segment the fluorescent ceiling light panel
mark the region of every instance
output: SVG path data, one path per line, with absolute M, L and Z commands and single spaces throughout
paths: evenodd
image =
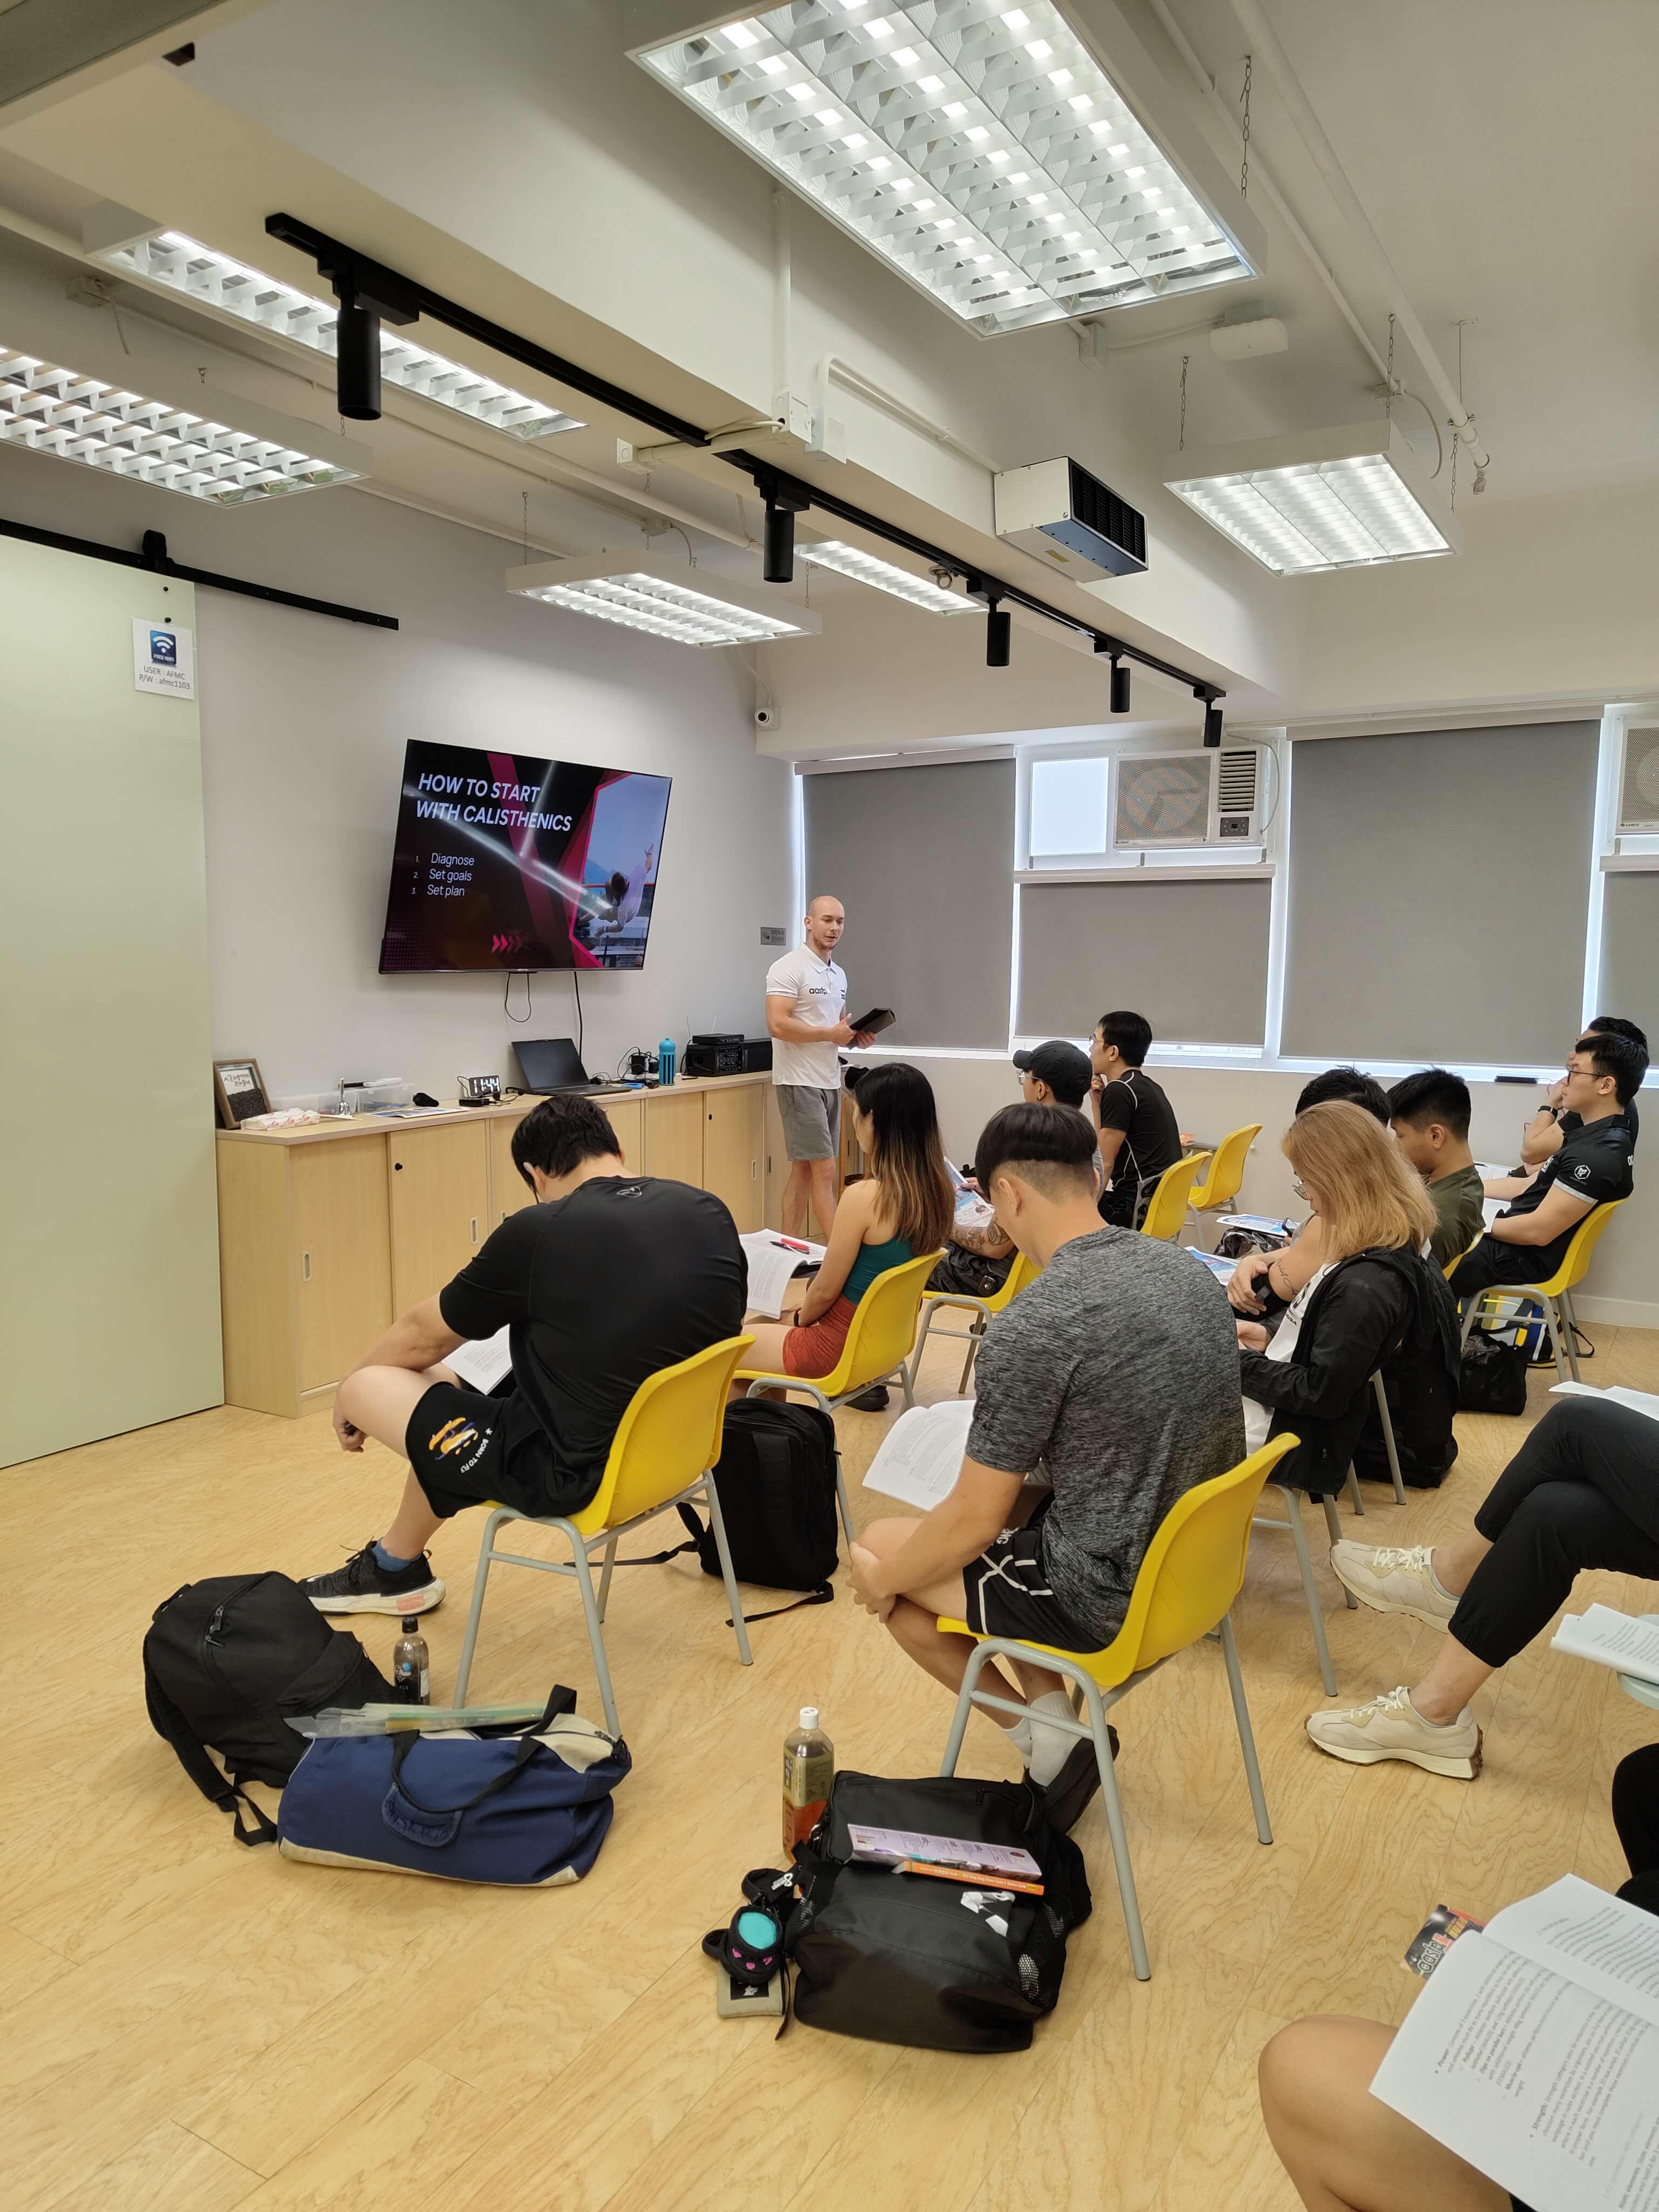
M 698 647 L 762 642 L 821 632 L 820 617 L 769 591 L 654 555 L 639 556 L 612 556 L 593 562 L 550 561 L 514 568 L 507 573 L 507 590 L 561 608 Z
M 788 4 L 635 50 L 635 58 L 687 102 L 951 312 L 985 335 L 1206 289 L 1256 274 L 1237 236 L 1200 201 L 1060 10 L 1048 0 L 1004 11 L 991 0 L 915 0 L 879 9 L 880 25 L 904 34 L 896 49 L 873 22 L 828 9 L 817 0 L 790 0 Z M 832 100 L 889 161 L 883 169 L 801 110 L 809 97 L 815 110 Z M 951 212 L 951 228 L 921 221 L 903 196 L 919 185 Z M 1046 199 L 1062 207 L 1067 236 L 1031 212 Z M 1003 169 L 1012 153 L 1019 160 L 1022 191 Z
M 228 507 L 353 480 L 369 473 L 367 447 L 265 409 L 216 393 L 204 395 L 237 422 L 173 405 L 0 344 L 0 442 L 95 468 L 104 473 Z
M 796 550 L 800 559 L 890 594 L 931 613 L 945 616 L 984 612 L 983 603 L 915 575 L 901 567 L 838 540 L 805 542 L 798 538 Z
M 179 232 L 157 228 L 134 237 L 131 212 L 107 204 L 89 212 L 83 227 L 89 256 L 118 275 L 332 358 L 337 351 L 337 302 L 314 296 Z M 390 325 L 382 325 L 380 367 L 383 381 L 525 442 L 584 426 L 577 418 L 418 344 Z M 125 233 L 116 240 L 106 237 L 111 229 Z
M 1306 574 L 1444 556 L 1462 551 L 1462 532 L 1453 516 L 1440 510 L 1416 453 L 1398 428 L 1382 419 L 1365 424 L 1183 452 L 1164 457 L 1165 485 L 1208 522 L 1274 574 Z

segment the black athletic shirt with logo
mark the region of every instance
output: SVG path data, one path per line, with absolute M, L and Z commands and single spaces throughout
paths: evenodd
M 1591 1203 L 1626 1199 L 1633 1189 L 1633 1139 L 1626 1119 L 1620 1114 L 1571 1131 L 1524 1193 L 1512 1201 L 1500 1218 L 1529 1214 L 1537 1209 L 1551 1189 L 1558 1187 Z M 1546 1246 L 1525 1248 L 1532 1269 L 1525 1279 L 1544 1281 L 1559 1268 L 1577 1222 L 1565 1233 Z
M 1125 1133 L 1113 1163 L 1111 1188 L 1101 1196 L 1098 1208 L 1103 1218 L 1119 1226 L 1132 1226 L 1138 1188 L 1162 1174 L 1182 1155 L 1180 1133 L 1174 1111 L 1160 1086 L 1142 1069 L 1135 1068 L 1106 1084 L 1099 1095 L 1100 1127 Z
M 1639 1138 L 1639 1113 L 1637 1101 L 1633 1099 L 1619 1109 L 1619 1116 L 1628 1125 L 1632 1149 Z M 1567 1111 L 1558 1115 L 1558 1126 L 1565 1140 L 1583 1127 L 1582 1117 L 1574 1111 Z
M 510 1326 L 514 1383 L 548 1433 L 556 1468 L 593 1486 L 602 1474 L 614 1435 L 635 1389 L 647 1376 L 739 1331 L 745 1304 L 747 1265 L 731 1214 L 717 1196 L 668 1180 L 605 1176 L 583 1183 L 562 1200 L 525 1206 L 496 1229 L 469 1265 L 439 1293 L 440 1310 L 447 1326 L 467 1339 L 483 1339 Z

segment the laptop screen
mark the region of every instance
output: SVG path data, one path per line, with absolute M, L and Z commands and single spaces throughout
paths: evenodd
M 588 1081 L 574 1040 L 568 1036 L 547 1040 L 519 1040 L 514 1046 L 525 1089 L 532 1091 L 547 1091 Z

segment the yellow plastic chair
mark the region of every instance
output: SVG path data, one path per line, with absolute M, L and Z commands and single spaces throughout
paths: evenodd
M 1235 1202 L 1241 1190 L 1248 1156 L 1262 1127 L 1261 1123 L 1243 1127 L 1227 1133 L 1214 1149 L 1205 1179 L 1192 1192 L 1188 1204 L 1195 1218 Z
M 1124 1623 L 1112 1643 L 1098 1652 L 1085 1655 L 1008 1638 L 975 1636 L 940 1769 L 941 1776 L 953 1775 L 969 1713 L 975 1705 L 1023 1718 L 1026 1707 L 976 1687 L 985 1663 L 999 1655 L 1060 1674 L 1082 1692 L 1089 1719 L 1044 1723 L 1093 1741 L 1135 1976 L 1146 1981 L 1151 1973 L 1105 1717 L 1109 1710 L 1181 1651 L 1218 1630 L 1258 1836 L 1264 1845 L 1273 1839 L 1230 1613 L 1245 1574 L 1254 1507 L 1273 1466 L 1299 1440 L 1282 1435 L 1228 1472 L 1188 1491 L 1170 1510 L 1152 1540 L 1136 1578 Z M 964 1622 L 941 1616 L 937 1625 L 945 1632 L 974 1635 Z
M 457 1676 L 454 1702 L 464 1705 L 490 1568 L 498 1562 L 573 1577 L 580 1595 L 607 1727 L 613 1736 L 620 1731 L 602 1630 L 617 1540 L 638 1525 L 680 1504 L 702 1503 L 708 1512 L 742 1665 L 753 1663 L 717 1493 L 709 1474 L 720 1453 L 728 1389 L 738 1360 L 755 1340 L 750 1334 L 718 1341 L 690 1358 L 650 1375 L 637 1389 L 616 1432 L 599 1490 L 573 1516 L 526 1516 L 508 1505 L 494 1504 L 485 1524 Z M 495 1548 L 496 1531 L 516 1520 L 558 1531 L 570 1546 L 570 1562 L 510 1553 Z M 602 1575 L 596 1595 L 591 1571 L 591 1553 L 604 1549 Z
M 1155 1182 L 1140 1223 L 1140 1233 L 1171 1243 L 1181 1234 L 1191 1194 L 1200 1171 L 1214 1156 L 1208 1151 L 1194 1153 L 1175 1162 Z
M 1005 1283 L 996 1292 L 982 1297 L 959 1291 L 925 1291 L 921 1327 L 911 1369 L 917 1372 L 939 1310 L 947 1307 L 969 1310 L 975 1316 L 969 1328 L 959 1330 L 940 1327 L 936 1332 L 939 1335 L 966 1341 L 969 1346 L 957 1393 L 959 1397 L 966 1390 L 988 1320 L 1004 1310 L 1041 1271 L 1037 1265 L 1017 1250 Z
M 816 1378 L 741 1369 L 735 1379 L 748 1382 L 750 1399 L 771 1389 L 794 1390 L 811 1397 L 831 1416 L 843 1403 L 876 1384 L 896 1378 L 901 1382 L 907 1408 L 914 1405 L 912 1350 L 916 1342 L 919 1316 L 927 1279 L 943 1254 L 936 1249 L 878 1273 L 857 1305 L 839 1361 L 830 1375 Z M 837 1443 L 836 1457 L 836 1484 L 843 1526 L 849 1548 L 854 1538 L 849 1503 Z
M 1462 1341 L 1466 1344 L 1476 1318 L 1489 1300 L 1517 1299 L 1535 1301 L 1541 1309 L 1560 1380 L 1581 1380 L 1576 1344 L 1577 1328 L 1571 1294 L 1584 1278 L 1595 1247 L 1623 1200 L 1606 1201 L 1593 1206 L 1573 1233 L 1560 1265 L 1548 1280 L 1534 1284 L 1503 1284 L 1471 1296 L 1463 1322 Z

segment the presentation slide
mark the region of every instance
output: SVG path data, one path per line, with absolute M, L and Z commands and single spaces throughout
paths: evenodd
M 407 745 L 380 971 L 392 973 L 599 968 L 637 969 L 644 963 L 671 787 L 665 776 L 415 740 Z

